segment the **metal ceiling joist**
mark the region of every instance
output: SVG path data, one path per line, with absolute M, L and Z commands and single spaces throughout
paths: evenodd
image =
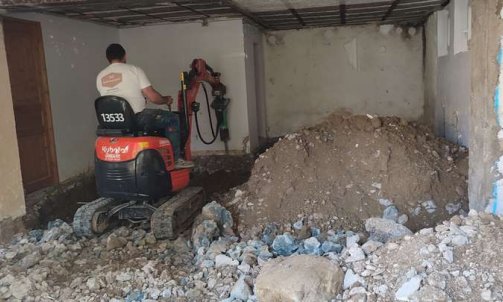
M 301 26 L 305 26 L 306 25 L 304 21 L 300 15 L 299 15 L 295 9 L 291 8 L 290 11 L 292 15 L 296 18 Z
M 386 13 L 382 18 L 381 21 L 386 21 L 386 19 L 390 16 L 394 9 L 398 6 L 401 1 L 402 0 L 395 0 L 391 5 Z
M 219 0 L 222 2 L 226 5 L 230 7 L 245 17 L 249 19 L 264 29 L 268 29 L 268 26 L 264 23 L 252 13 L 245 9 L 240 7 L 231 0 Z
M 340 11 L 340 16 L 341 24 L 346 24 L 346 4 L 341 4 L 339 9 Z
M 122 27 L 138 26 L 157 23 L 190 22 L 212 18 L 244 18 L 264 29 L 297 29 L 307 27 L 336 26 L 372 23 L 383 24 L 397 24 L 420 25 L 434 12 L 443 8 L 448 4 L 450 0 L 382 0 L 378 2 L 362 2 L 355 4 L 342 1 L 337 5 L 313 6 L 314 1 L 269 0 L 284 3 L 284 9 L 277 5 L 274 10 L 267 10 L 267 5 L 256 11 L 245 0 L 92 0 L 0 0 L 0 8 L 15 12 L 39 12 L 65 16 L 81 20 Z

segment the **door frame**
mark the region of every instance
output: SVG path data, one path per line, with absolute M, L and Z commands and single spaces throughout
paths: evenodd
M 59 183 L 59 173 L 57 161 L 53 122 L 51 104 L 48 81 L 44 46 L 41 26 L 40 22 L 15 18 L 9 17 L 1 16 L 0 21 L 2 24 L 2 28 L 4 39 L 4 43 L 7 44 L 5 37 L 5 30 L 4 21 L 30 24 L 35 26 L 37 34 L 35 38 L 38 50 L 38 59 L 40 63 L 40 78 L 41 80 L 38 86 L 40 97 L 41 97 L 42 107 L 44 111 L 43 118 L 47 128 L 45 135 L 48 143 L 46 147 L 48 150 L 50 165 L 50 185 L 54 185 Z M 24 181 L 23 185 L 25 192 L 34 190 L 27 190 L 24 186 Z M 14 108 L 14 99 L 12 103 Z M 7 70 L 10 70 L 9 65 Z M 7 48 L 6 50 L 6 56 L 7 54 Z

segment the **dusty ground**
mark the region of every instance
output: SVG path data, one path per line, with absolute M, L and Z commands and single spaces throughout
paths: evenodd
M 230 189 L 246 182 L 250 177 L 253 164 L 253 158 L 251 155 L 237 156 L 213 155 L 215 156 L 202 156 L 195 158 L 194 162 L 196 166 L 191 181 L 191 186 L 202 186 L 210 198 L 226 192 Z
M 243 228 L 270 222 L 288 223 L 302 217 L 317 216 L 327 221 L 336 218 L 343 228 L 360 228 L 365 219 L 382 215 L 384 209 L 390 204 L 395 205 L 400 214 L 408 215 L 406 225 L 413 230 L 433 225 L 453 215 L 461 209 L 467 210 L 467 188 L 468 154 L 466 149 L 436 137 L 423 126 L 394 118 L 370 118 L 366 116 L 346 116 L 334 115 L 318 126 L 302 130 L 288 135 L 260 156 L 253 167 L 252 176 L 245 186 L 238 188 L 245 193 L 238 192 L 239 201 L 233 196 L 228 196 L 227 203 L 238 207 L 233 209 L 239 216 L 238 224 Z

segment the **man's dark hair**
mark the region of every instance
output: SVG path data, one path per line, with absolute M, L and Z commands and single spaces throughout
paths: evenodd
M 108 46 L 106 50 L 106 56 L 109 62 L 110 62 L 113 60 L 121 60 L 125 57 L 126 51 L 120 44 L 114 43 Z

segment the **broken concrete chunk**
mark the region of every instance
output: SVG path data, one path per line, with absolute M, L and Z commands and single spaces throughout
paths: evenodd
M 247 301 L 250 295 L 251 296 L 252 295 L 252 291 L 250 287 L 246 282 L 245 279 L 245 275 L 242 275 L 234 285 L 231 291 L 230 297 L 234 299 L 240 300 L 243 301 Z
M 365 226 L 366 230 L 370 235 L 370 239 L 384 243 L 392 239 L 397 239 L 407 235 L 412 235 L 413 233 L 406 227 L 393 221 L 385 219 L 379 218 L 370 218 L 366 220 Z
M 343 286 L 344 289 L 348 289 L 352 287 L 353 285 L 358 283 L 362 285 L 366 284 L 365 283 L 364 279 L 360 276 L 357 273 L 356 275 L 352 269 L 348 269 L 346 272 L 344 279 Z
M 431 214 L 435 212 L 437 208 L 437 207 L 434 201 L 433 200 L 430 200 L 426 201 L 421 203 L 421 204 L 429 214 Z
M 277 255 L 284 256 L 288 256 L 292 254 L 298 249 L 298 245 L 295 244 L 295 240 L 294 239 L 289 233 L 285 233 L 285 234 L 277 236 L 274 240 L 272 246 L 273 250 Z
M 417 292 L 420 287 L 422 279 L 420 276 L 416 275 L 411 278 L 402 284 L 395 294 L 395 298 L 399 301 L 409 301 L 409 299 L 413 294 Z
M 222 254 L 221 255 L 217 255 L 215 258 L 215 265 L 216 267 L 231 266 L 238 266 L 240 261 L 234 260 L 232 258 Z
M 212 220 L 217 223 L 218 227 L 221 228 L 222 232 L 229 235 L 233 235 L 232 226 L 233 228 L 233 219 L 231 213 L 226 209 L 215 201 L 214 201 L 204 206 L 202 210 L 201 217 L 206 220 Z
M 348 249 L 349 257 L 346 258 L 346 263 L 353 262 L 361 261 L 365 259 L 365 255 L 362 249 L 357 246 L 354 246 Z
M 397 221 L 398 223 L 403 225 L 403 224 L 407 223 L 408 219 L 408 216 L 405 214 L 403 214 L 399 216 Z
M 366 253 L 364 254 L 369 255 L 374 252 L 383 245 L 383 243 L 378 241 L 370 240 L 363 244 L 361 248 Z
M 348 236 L 346 239 L 346 247 L 349 248 L 353 247 L 354 246 L 358 246 L 358 244 L 360 240 L 360 236 L 358 234 L 354 234 L 356 235 Z
M 203 220 L 200 224 L 193 228 L 192 235 L 192 242 L 195 251 L 202 247 L 208 248 L 213 240 L 219 237 L 219 229 L 217 223 L 212 220 Z
M 383 215 L 383 219 L 387 219 L 392 221 L 397 222 L 399 214 L 399 212 L 396 206 L 392 205 L 390 205 L 384 210 Z
M 303 245 L 304 247 L 304 253 L 312 255 L 320 255 L 320 243 L 317 239 L 316 237 L 311 237 L 305 240 Z
M 127 239 L 118 236 L 113 233 L 107 237 L 106 248 L 108 250 L 113 250 L 115 249 L 124 247 L 128 243 Z

